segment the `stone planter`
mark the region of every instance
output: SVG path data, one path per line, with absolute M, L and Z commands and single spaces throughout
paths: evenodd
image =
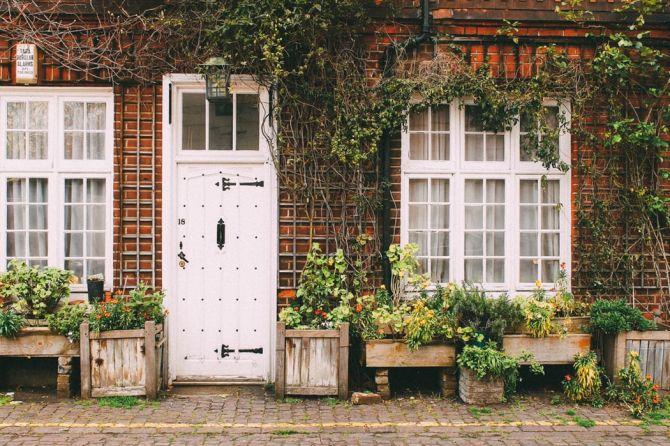
M 461 367 L 459 369 L 460 374 L 459 379 L 459 395 L 462 401 L 469 404 L 484 405 L 497 404 L 503 402 L 504 398 L 504 382 L 502 378 L 485 378 L 482 380 L 477 379 L 476 373 L 468 369 Z
M 422 346 L 411 352 L 404 341 L 386 339 L 366 341 L 365 346 L 365 366 L 370 367 L 376 367 L 375 380 L 378 392 L 385 398 L 390 398 L 391 393 L 388 377 L 389 368 L 404 367 L 432 367 L 440 369 L 440 388 L 444 396 L 454 396 L 456 388 L 455 368 L 456 362 L 456 353 L 454 344 L 443 342 L 437 342 Z
M 74 343 L 64 336 L 52 333 L 48 327 L 29 326 L 22 329 L 15 338 L 6 338 L 0 337 L 0 356 L 24 357 L 28 358 L 37 357 L 53 357 L 58 358 L 57 393 L 58 397 L 67 397 L 71 396 L 70 384 L 71 380 L 72 358 L 80 355 L 80 346 L 78 342 Z

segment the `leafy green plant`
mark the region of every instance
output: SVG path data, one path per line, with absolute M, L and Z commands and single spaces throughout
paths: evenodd
M 100 407 L 106 407 L 117 408 L 130 409 L 137 406 L 143 406 L 145 401 L 142 401 L 138 398 L 134 396 L 112 396 L 110 397 L 106 397 L 98 398 L 97 402 Z
M 647 320 L 639 309 L 632 306 L 627 303 L 622 299 L 615 300 L 599 299 L 592 304 L 590 316 L 591 326 L 592 330 L 596 330 L 606 334 L 614 334 L 625 331 L 638 330 L 644 331 L 648 330 L 652 330 L 656 328 L 656 324 L 652 321 Z
M 466 345 L 458 356 L 457 362 L 460 367 L 473 371 L 480 380 L 488 378 L 503 378 L 505 385 L 505 393 L 508 396 L 514 393 L 519 379 L 519 369 L 522 361 L 530 361 L 530 369 L 533 374 L 544 374 L 543 366 L 532 360 L 532 355 L 527 353 L 516 357 L 509 356 L 497 349 L 494 343 L 489 343 L 483 346 Z
M 4 310 L 0 309 L 0 337 L 10 338 L 14 338 L 18 334 L 25 324 L 25 318 L 18 314 L 16 314 L 12 309 Z
M 625 406 L 633 416 L 639 418 L 658 407 L 661 401 L 658 391 L 658 386 L 654 384 L 651 375 L 643 376 L 640 365 L 639 353 L 632 350 L 629 354 L 629 366 L 619 370 L 617 376 L 618 380 L 609 386 L 606 393 L 608 398 Z
M 54 332 L 65 336 L 72 341 L 76 341 L 79 340 L 80 334 L 80 326 L 82 322 L 88 318 L 89 308 L 85 305 L 65 305 L 55 313 L 47 316 L 47 321 L 50 329 Z
M 70 295 L 70 286 L 76 279 L 72 272 L 56 268 L 45 268 L 34 266 L 28 266 L 24 261 L 12 260 L 9 264 L 7 271 L 0 274 L 0 296 L 13 302 L 12 308 L 29 318 L 40 319 L 55 311 L 61 301 Z
M 602 377 L 602 372 L 598 364 L 598 359 L 594 351 L 582 354 L 576 354 L 573 367 L 574 371 L 574 377 L 571 375 L 566 375 L 563 381 L 563 388 L 566 396 L 570 401 L 580 403 L 590 403 L 597 406 L 602 405 L 601 393 Z
M 91 330 L 98 331 L 138 329 L 143 328 L 146 321 L 154 321 L 161 324 L 165 317 L 165 311 L 162 306 L 164 295 L 162 291 L 156 290 L 151 291 L 144 283 L 140 283 L 137 288 L 129 292 L 129 297 L 120 296 L 109 301 L 96 303 L 88 317 Z
M 550 303 L 530 297 L 521 299 L 521 305 L 525 320 L 525 325 L 531 336 L 538 338 L 546 337 L 555 331 L 553 320 L 555 315 L 554 308 Z

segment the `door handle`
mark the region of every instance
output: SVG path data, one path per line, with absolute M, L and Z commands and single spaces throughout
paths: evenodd
M 225 224 L 222 218 L 221 217 L 217 223 L 216 235 L 217 237 L 217 245 L 220 250 L 224 247 L 225 243 Z

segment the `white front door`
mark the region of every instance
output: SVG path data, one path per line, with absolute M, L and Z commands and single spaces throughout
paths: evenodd
M 271 353 L 270 321 L 272 300 L 271 279 L 272 234 L 271 171 L 266 164 L 179 164 L 177 170 L 176 246 L 172 247 L 177 253 L 176 278 L 176 314 L 170 314 L 176 336 L 170 341 L 176 343 L 174 351 L 176 355 L 172 362 L 177 379 L 212 380 L 263 380 L 268 379 Z

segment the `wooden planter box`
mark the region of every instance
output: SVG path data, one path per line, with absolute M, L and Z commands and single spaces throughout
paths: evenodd
M 651 375 L 655 384 L 664 390 L 670 390 L 670 330 L 659 330 L 657 331 L 634 331 L 622 332 L 616 335 L 602 335 L 602 358 L 608 377 L 616 381 L 618 371 L 629 365 L 629 352 L 634 351 L 639 353 L 642 376 Z
M 503 336 L 503 349 L 505 353 L 511 356 L 518 356 L 525 352 L 533 354 L 534 360 L 542 364 L 550 365 L 559 364 L 573 364 L 575 355 L 582 353 L 586 353 L 590 351 L 591 339 L 591 334 L 573 334 L 563 336 L 557 335 L 552 335 L 542 338 L 536 338 L 523 334 Z M 521 364 L 527 364 L 527 362 Z
M 0 356 L 21 357 L 58 357 L 57 393 L 58 397 L 71 397 L 70 386 L 70 379 L 72 358 L 80 355 L 80 346 L 78 342 L 74 343 L 64 336 L 52 333 L 48 327 L 29 326 L 22 329 L 15 338 L 8 338 L 0 337 Z
M 440 379 L 440 385 L 443 395 L 451 396 L 455 393 L 456 385 L 455 373 L 456 355 L 455 347 L 452 343 L 438 342 L 421 346 L 416 351 L 410 351 L 406 343 L 402 341 L 386 339 L 366 341 L 365 346 L 365 366 L 377 368 L 375 378 L 378 392 L 385 398 L 390 398 L 390 388 L 388 378 L 388 369 L 399 367 L 432 367 L 441 368 Z
M 84 322 L 81 326 L 81 398 L 113 396 L 145 396 L 151 399 L 155 399 L 162 384 L 164 359 L 163 354 L 166 337 L 163 331 L 163 326 L 152 321 L 147 321 L 143 329 L 131 330 L 119 330 L 96 333 L 90 331 L 88 323 Z
M 476 373 L 468 369 L 459 367 L 459 396 L 461 400 L 468 404 L 485 405 L 502 403 L 504 399 L 504 382 L 502 378 L 486 378 L 482 380 L 477 379 Z
M 284 323 L 278 322 L 277 327 L 275 391 L 277 398 L 282 399 L 287 395 L 320 396 L 332 395 L 344 399 L 348 398 L 349 329 L 349 323 L 343 323 L 338 330 L 302 330 L 286 329 Z

